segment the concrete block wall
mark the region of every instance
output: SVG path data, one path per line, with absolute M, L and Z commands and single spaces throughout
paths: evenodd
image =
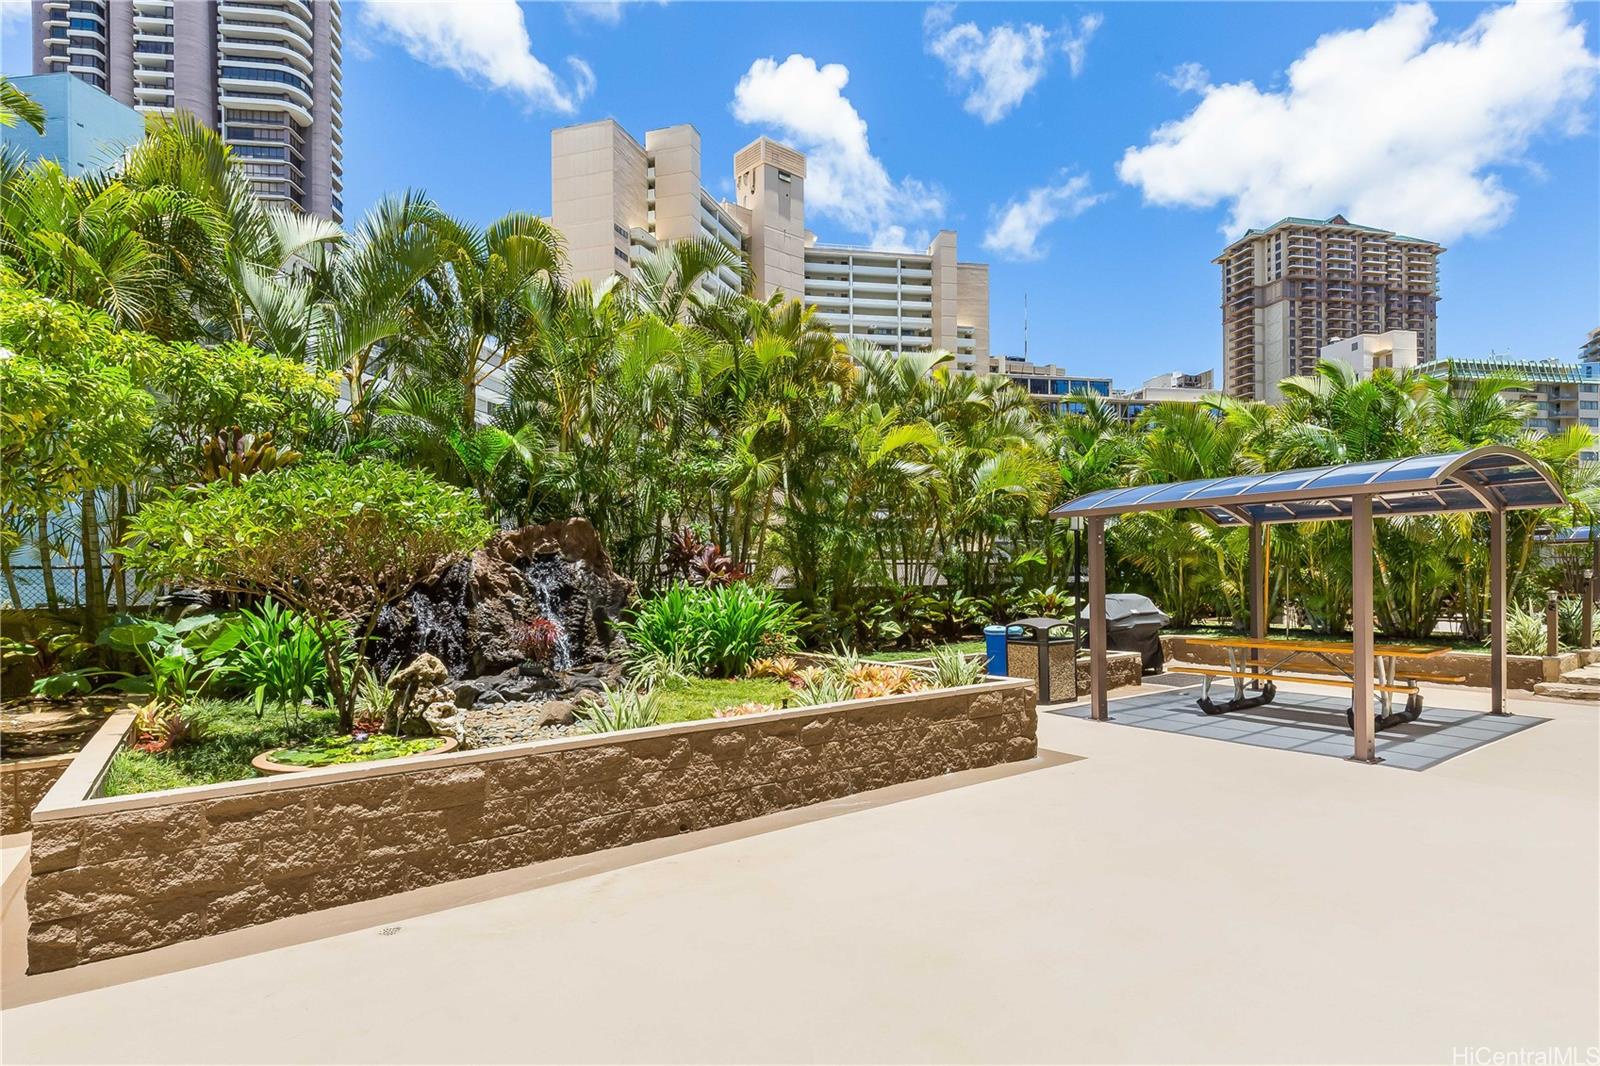
M 10 761 L 0 763 L 0 836 L 29 831 L 31 811 L 48 792 L 74 758 L 71 753 Z
M 444 755 L 127 797 L 84 799 L 65 778 L 34 814 L 30 879 L 27 886 L 29 973 L 51 971 L 425 886 L 734 822 L 876 788 L 1035 756 L 1037 720 L 1030 684 L 1000 680 L 963 688 Z M 108 761 L 117 744 L 91 744 L 80 758 Z M 102 766 L 74 765 L 69 776 L 97 783 Z

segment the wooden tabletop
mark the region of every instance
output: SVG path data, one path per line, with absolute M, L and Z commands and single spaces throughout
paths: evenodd
M 1216 647 L 1316 653 L 1353 654 L 1353 644 L 1349 642 L 1290 639 L 1285 638 L 1209 637 L 1183 636 L 1179 638 L 1193 644 Z M 1413 658 L 1426 658 L 1446 653 L 1451 649 L 1442 646 L 1378 643 L 1374 645 L 1374 655 Z

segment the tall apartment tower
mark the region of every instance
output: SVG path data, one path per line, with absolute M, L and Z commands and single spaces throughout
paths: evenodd
M 1224 390 L 1233 397 L 1277 402 L 1283 397 L 1278 385 L 1283 378 L 1308 373 L 1317 363 L 1321 349 L 1334 341 L 1405 329 L 1416 333 L 1419 360 L 1426 364 L 1437 355 L 1438 256 L 1446 249 L 1436 243 L 1352 223 L 1337 214 L 1329 219 L 1286 218 L 1263 230 L 1250 230 L 1213 261 L 1221 266 Z
M 805 157 L 800 152 L 762 136 L 734 156 L 735 184 L 738 204 L 745 212 L 752 270 L 758 280 L 757 295 L 767 298 L 779 291 L 794 294 L 804 292 L 807 235 L 804 220 Z
M 806 156 L 764 136 L 736 152 L 733 162 L 736 203 L 719 202 L 702 185 L 700 137 L 692 125 L 649 131 L 642 145 L 610 119 L 552 131 L 552 222 L 565 238 L 572 275 L 598 285 L 613 275 L 628 277 L 638 256 L 684 238 L 712 238 L 744 254 L 750 266 L 754 293 L 764 299 L 778 293 L 804 299 L 840 337 L 860 339 L 895 352 L 948 349 L 988 369 L 988 266 L 958 261 L 956 233 L 942 230 L 925 252 L 903 252 L 819 243 L 805 225 Z M 704 279 L 701 288 L 712 296 L 737 290 L 742 282 L 733 272 Z
M 242 161 L 260 199 L 342 221 L 342 30 L 339 0 L 32 0 L 35 73 L 67 72 L 141 112 L 161 114 L 187 111 L 218 132 Z

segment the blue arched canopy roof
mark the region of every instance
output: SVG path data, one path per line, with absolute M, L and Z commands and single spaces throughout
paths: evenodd
M 1535 459 L 1513 448 L 1492 446 L 1462 452 L 1171 483 L 1102 490 L 1066 502 L 1051 512 L 1053 518 L 1107 517 L 1152 510 L 1197 509 L 1222 526 L 1349 519 L 1355 497 L 1371 497 L 1373 517 L 1382 517 L 1560 506 L 1568 503 L 1549 473 Z

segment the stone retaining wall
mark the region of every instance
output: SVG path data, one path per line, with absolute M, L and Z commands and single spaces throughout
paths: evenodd
M 32 809 L 41 801 L 74 758 L 72 753 L 0 762 L 0 835 L 28 832 Z
M 31 876 L 27 888 L 29 973 L 51 971 L 419 887 L 730 823 L 893 784 L 1031 758 L 1037 748 L 1033 689 L 1022 681 L 998 679 L 970 687 L 450 754 L 125 797 L 89 799 L 122 737 L 96 738 L 34 814 Z
M 1591 650 L 1582 652 L 1569 652 L 1556 656 L 1507 655 L 1506 684 L 1508 688 L 1531 691 L 1536 683 L 1557 680 L 1564 673 L 1600 659 L 1600 651 Z M 1482 652 L 1451 651 L 1416 663 L 1415 669 L 1429 674 L 1464 677 L 1464 686 L 1489 687 L 1489 656 Z M 1189 642 L 1182 636 L 1164 636 L 1160 637 L 1167 658 L 1202 665 L 1227 665 L 1227 649 Z M 1334 654 L 1329 658 L 1345 667 L 1350 667 L 1350 656 Z

